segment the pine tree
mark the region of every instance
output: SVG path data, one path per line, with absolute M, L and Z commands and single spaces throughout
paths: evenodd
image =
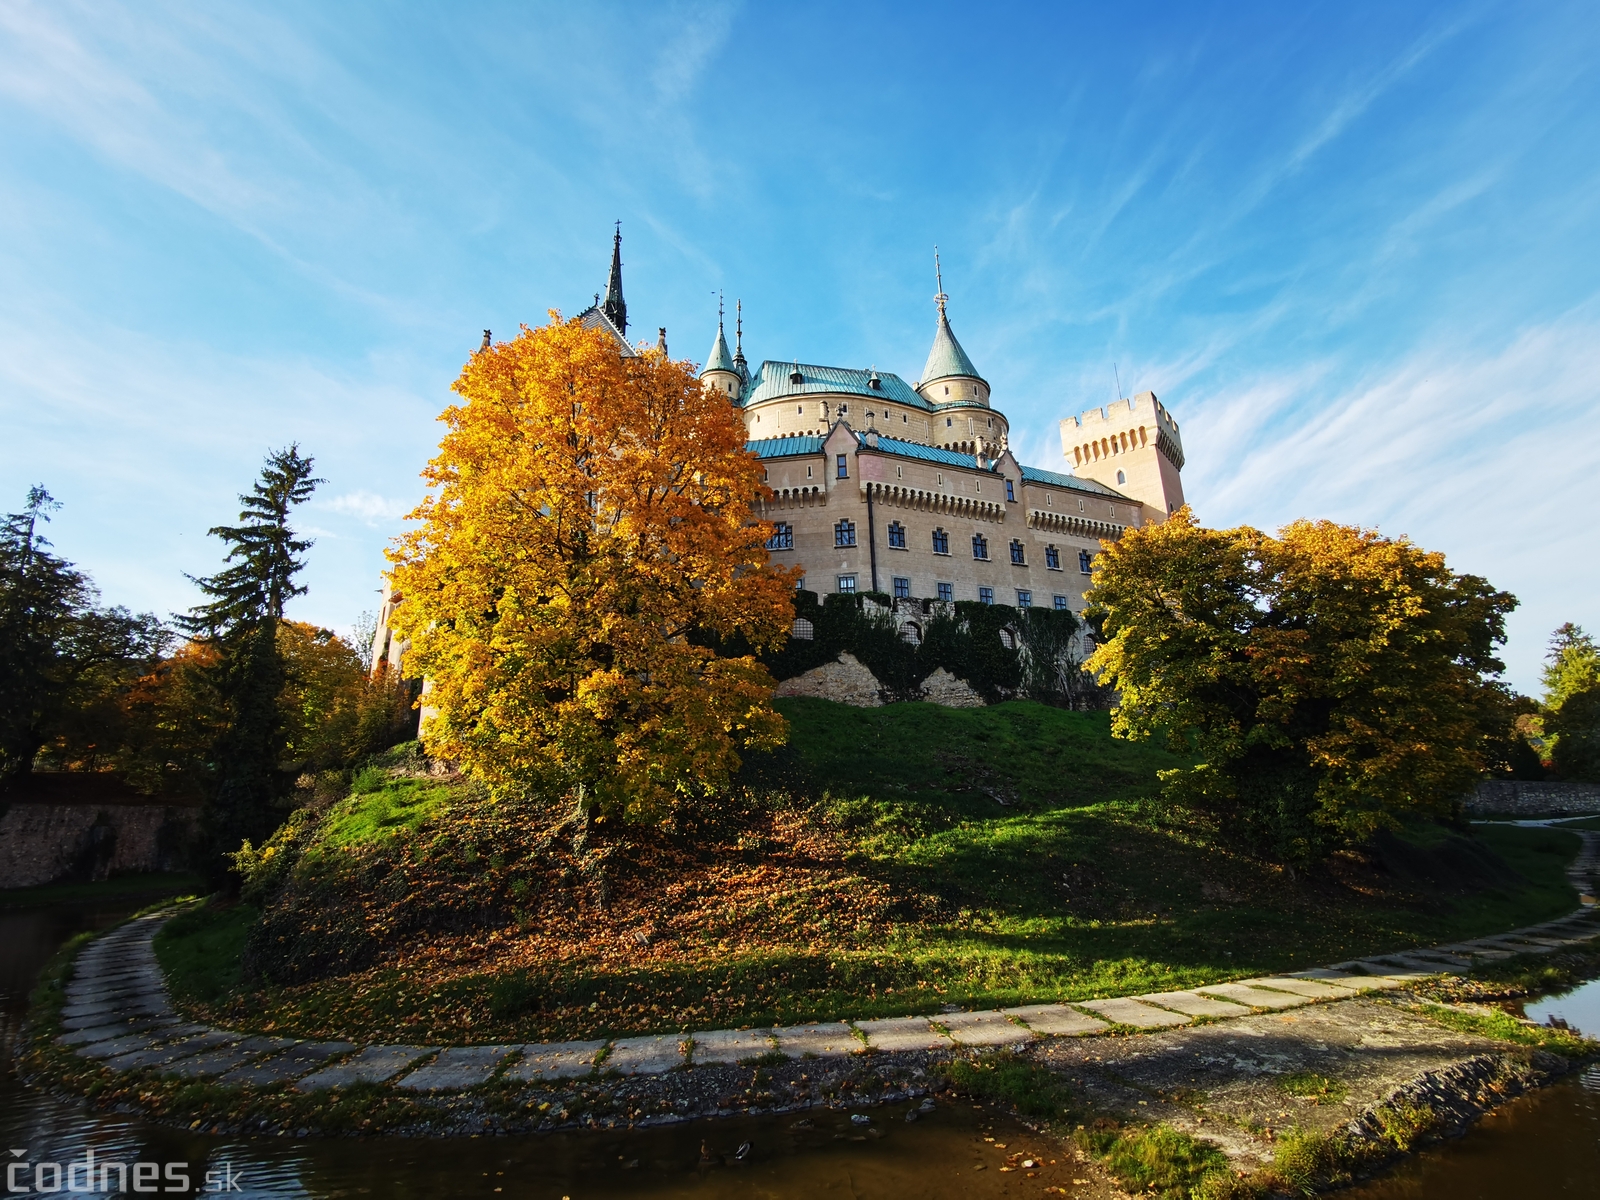
M 278 702 L 285 680 L 285 667 L 278 645 L 278 630 L 287 602 L 307 590 L 293 582 L 313 541 L 296 537 L 289 524 L 289 510 L 308 499 L 321 479 L 312 478 L 313 458 L 301 455 L 297 444 L 271 454 L 251 491 L 239 497 L 243 508 L 237 525 L 212 527 L 208 532 L 228 544 L 227 566 L 214 576 L 192 580 L 209 599 L 180 620 L 185 629 L 218 650 L 215 680 L 228 722 L 214 749 L 215 780 L 206 815 L 206 854 L 202 866 L 214 887 L 230 890 L 237 882 L 228 869 L 228 857 L 246 839 L 259 840 L 271 831 L 273 803 L 287 790 L 281 766 L 286 733 Z

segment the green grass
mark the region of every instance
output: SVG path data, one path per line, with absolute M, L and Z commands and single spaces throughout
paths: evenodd
M 791 724 L 791 741 L 816 785 L 844 795 L 869 794 L 883 801 L 912 800 L 934 803 L 954 813 L 986 818 L 1006 804 L 1040 808 L 1081 805 L 1148 794 L 1159 771 L 1184 762 L 1153 745 L 1111 739 L 1108 712 L 1072 712 L 1021 700 L 975 709 L 953 709 L 925 703 L 894 704 L 878 709 L 860 709 L 821 700 L 788 697 L 775 703 Z
M 0 890 L 0 910 L 47 905 L 85 903 L 117 903 L 193 893 L 204 887 L 200 877 L 189 873 L 153 872 L 121 875 L 102 881 L 87 883 L 53 884 L 30 888 Z
M 1474 1011 L 1428 1003 L 1414 1007 L 1419 1014 L 1457 1031 L 1541 1049 L 1570 1058 L 1582 1058 L 1600 1052 L 1600 1043 L 1565 1030 L 1529 1024 L 1501 1011 Z
M 1600 830 L 1600 815 L 1563 822 L 1559 828 L 1569 829 Z
M 1285 1093 L 1298 1098 L 1311 1100 L 1319 1104 L 1343 1102 L 1349 1091 L 1343 1083 L 1311 1071 L 1300 1071 L 1283 1076 L 1276 1082 Z
M 1097 1127 L 1078 1131 L 1075 1136 L 1080 1147 L 1093 1155 L 1130 1192 L 1153 1195 L 1168 1200 L 1188 1200 L 1209 1177 L 1233 1178 L 1227 1157 L 1219 1148 L 1166 1126 L 1117 1126 L 1108 1122 L 1096 1122 Z
M 206 1004 L 214 1003 L 239 987 L 242 955 L 248 930 L 260 914 L 253 908 L 242 903 L 226 907 L 198 906 L 180 914 L 165 924 L 154 939 L 154 948 L 172 992 L 178 999 Z
M 843 839 L 859 886 L 899 898 L 887 924 L 817 919 L 803 939 L 721 935 L 715 912 L 663 955 L 554 955 L 506 969 L 440 971 L 437 958 L 375 966 L 358 977 L 236 995 L 224 1017 L 314 1036 L 402 1036 L 429 1041 L 532 1040 L 931 1012 L 948 1003 L 974 1008 L 1047 1000 L 1075 1000 L 1181 988 L 1502 931 L 1569 912 L 1577 900 L 1563 873 L 1578 839 L 1560 830 L 1475 826 L 1476 836 L 1512 867 L 1479 886 L 1444 893 L 1347 861 L 1296 879 L 1237 852 L 1154 802 L 1157 770 L 1175 760 L 1159 750 L 1112 739 L 1104 713 L 1072 713 L 1022 701 L 967 711 L 915 703 L 868 711 L 814 700 L 785 700 L 793 731 L 788 760 L 810 776 L 811 786 L 788 802 Z M 359 792 L 329 810 L 304 861 L 335 882 L 348 846 L 389 847 L 409 905 L 426 885 L 447 898 L 494 868 L 495 849 L 516 843 L 516 827 L 496 825 L 460 786 L 378 772 L 358 776 Z M 237 945 L 244 916 L 207 909 L 167 935 Z M 692 849 L 707 862 L 754 861 L 735 831 L 694 836 Z M 221 997 L 237 978 L 237 955 L 193 955 L 192 971 L 227 975 L 229 982 L 191 991 Z M 763 901 L 777 915 L 812 904 L 809 893 L 786 893 L 779 878 Z M 1426 852 L 1460 835 L 1422 826 L 1403 835 Z M 646 899 L 637 919 L 669 916 Z M 428 935 L 414 934 L 403 945 L 427 951 Z M 326 927 L 329 910 L 312 905 L 306 913 Z M 640 842 L 659 835 L 633 828 L 622 835 Z M 555 908 L 542 921 L 577 921 Z
M 967 1095 L 1006 1102 L 1024 1115 L 1059 1122 L 1071 1112 L 1072 1097 L 1063 1079 L 1054 1072 L 1030 1060 L 1003 1050 L 974 1057 L 955 1059 L 939 1068 L 959 1092 Z
M 393 778 L 380 768 L 368 768 L 356 777 L 353 794 L 333 807 L 327 815 L 319 833 L 319 841 L 325 846 L 342 847 L 371 843 L 416 830 L 446 803 L 454 790 L 450 784 L 425 779 Z

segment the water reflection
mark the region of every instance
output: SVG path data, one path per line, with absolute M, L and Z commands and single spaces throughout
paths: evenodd
M 1600 1038 L 1600 980 L 1593 980 L 1571 991 L 1531 1002 L 1524 1006 L 1525 1015 L 1532 1021 L 1542 1024 L 1560 1023 L 1589 1037 Z

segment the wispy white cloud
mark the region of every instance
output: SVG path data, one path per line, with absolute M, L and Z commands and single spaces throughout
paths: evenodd
M 1520 687 L 1533 689 L 1547 632 L 1565 620 L 1593 620 L 1600 587 L 1600 559 L 1573 552 L 1573 527 L 1600 506 L 1600 441 L 1584 435 L 1600 405 L 1600 315 L 1592 304 L 1492 346 L 1435 345 L 1414 352 L 1400 362 L 1341 381 L 1332 361 L 1310 364 L 1297 372 L 1262 376 L 1225 392 L 1191 397 L 1185 428 L 1185 492 L 1207 524 L 1251 523 L 1271 529 L 1298 517 L 1326 517 L 1410 535 L 1420 544 L 1447 552 L 1455 569 L 1480 574 L 1517 595 L 1523 604 L 1510 622 L 1509 674 Z
M 415 506 L 415 501 L 387 498 L 367 490 L 358 490 L 327 499 L 322 504 L 333 511 L 356 517 L 372 527 L 401 518 Z

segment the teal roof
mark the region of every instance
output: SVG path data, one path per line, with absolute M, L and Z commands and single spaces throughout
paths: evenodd
M 821 453 L 823 442 L 821 437 L 790 436 L 747 441 L 745 449 L 763 459 L 817 454 Z
M 933 408 L 901 378 L 891 373 L 766 360 L 762 362 L 754 381 L 741 403 L 746 406 L 785 397 L 827 394 L 844 394 L 891 401 L 927 410 Z M 791 382 L 790 375 L 797 372 L 803 377 L 799 383 Z M 880 387 L 873 388 L 870 381 L 876 376 Z
M 712 349 L 701 374 L 716 370 L 738 374 L 727 343 L 722 326 L 720 322 Z
M 975 456 L 902 440 L 880 436 L 877 445 L 877 451 L 902 457 L 915 459 L 974 470 L 992 470 L 992 468 L 979 468 Z M 857 430 L 857 437 L 864 440 L 863 435 Z
M 1020 469 L 1024 482 L 1033 483 L 1125 499 L 1121 494 L 1095 481 L 1080 477 L 1058 473 L 1022 465 Z
M 941 304 L 935 336 L 919 385 L 924 386 L 933 381 L 950 377 L 969 377 L 982 380 L 974 365 L 953 334 L 946 315 Z

